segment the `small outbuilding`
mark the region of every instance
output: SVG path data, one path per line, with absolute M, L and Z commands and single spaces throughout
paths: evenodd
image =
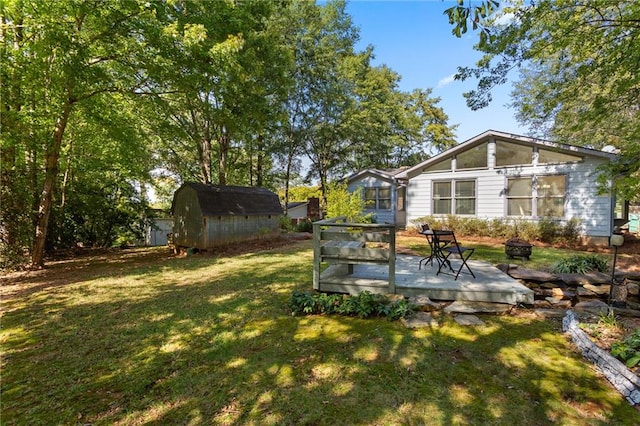
M 278 232 L 283 211 L 277 194 L 264 188 L 256 187 L 224 186 L 209 185 L 200 183 L 185 183 L 175 192 L 172 204 L 172 214 L 174 219 L 173 234 L 173 242 L 176 248 L 193 248 L 204 250 L 222 245 L 256 238 Z

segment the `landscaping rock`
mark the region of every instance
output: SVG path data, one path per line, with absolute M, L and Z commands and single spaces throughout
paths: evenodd
M 438 327 L 438 323 L 429 313 L 423 312 L 418 312 L 414 314 L 404 318 L 401 320 L 403 324 L 406 328 L 412 328 L 434 327 Z
M 536 308 L 534 312 L 535 312 L 537 316 L 544 318 L 560 318 L 564 317 L 567 311 L 564 309 L 540 309 Z
M 603 314 L 607 314 L 609 310 L 609 306 L 604 302 L 600 300 L 592 300 L 588 301 L 580 302 L 574 306 L 574 310 L 578 312 L 584 312 L 593 314 L 598 315 Z
M 579 297 L 592 297 L 597 296 L 597 293 L 594 292 L 582 286 L 578 286 L 576 290 Z
M 613 310 L 616 315 L 632 317 L 640 317 L 640 310 L 631 308 L 622 308 L 612 307 Z
M 551 305 L 555 305 L 562 301 L 562 299 L 557 297 L 549 296 L 550 297 L 546 297 L 545 300 L 548 301 Z
M 610 285 L 595 285 L 586 283 L 582 287 L 598 295 L 608 295 L 610 291 Z
M 476 313 L 480 312 L 485 313 L 505 313 L 512 309 L 513 306 L 508 304 L 484 302 L 464 301 L 455 301 L 445 308 L 445 312 L 450 313 Z
M 551 309 L 552 307 L 551 303 L 546 300 L 534 300 L 534 305 L 533 305 L 535 309 Z
M 611 275 L 601 272 L 591 272 L 586 274 L 558 274 L 558 278 L 564 282 L 568 285 L 572 285 L 577 286 L 577 285 L 594 284 L 606 284 L 611 282 Z
M 484 323 L 481 319 L 474 315 L 462 314 L 463 315 L 458 315 L 454 318 L 457 323 L 461 325 L 468 326 L 472 326 L 483 325 Z
M 570 300 L 564 300 L 560 298 L 556 297 L 547 297 L 546 299 L 553 307 L 554 308 L 565 308 L 567 309 L 572 307 L 572 304 Z
M 404 298 L 404 296 L 400 294 L 396 294 L 388 293 L 384 295 L 390 302 L 394 302 L 405 299 Z
M 519 268 L 510 269 L 506 272 L 513 278 L 516 279 L 520 279 L 528 281 L 547 282 L 555 281 L 559 278 L 556 275 L 550 274 L 546 272 L 525 268 L 517 267 Z
M 550 289 L 541 288 L 534 290 L 534 294 L 546 297 L 554 297 L 567 300 L 567 299 L 571 299 L 576 296 L 575 292 L 571 291 L 567 289 L 558 288 L 554 288 Z
M 425 296 L 413 296 L 408 298 L 408 302 L 416 306 L 417 311 L 425 312 L 429 312 L 436 311 L 441 309 L 441 305 L 437 303 L 432 301 L 429 297 Z
M 638 296 L 640 293 L 640 285 L 634 282 L 628 282 L 627 284 L 627 288 L 628 294 L 634 296 Z
M 566 287 L 566 284 L 562 282 L 544 282 L 539 284 L 541 288 L 550 289 L 562 288 Z

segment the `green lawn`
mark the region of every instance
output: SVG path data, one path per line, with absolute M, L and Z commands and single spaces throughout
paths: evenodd
M 422 424 L 447 425 L 640 424 L 640 415 L 576 352 L 563 334 L 557 321 L 542 321 L 530 316 L 483 316 L 484 327 L 462 327 L 443 315 L 440 328 L 408 330 L 398 322 L 333 316 L 292 317 L 285 307 L 293 289 L 311 289 L 312 253 L 309 240 L 280 249 L 231 257 L 194 255 L 182 259 L 159 255 L 160 250 L 127 252 L 125 258 L 101 258 L 56 264 L 22 283 L 23 293 L 6 296 L 2 303 L 2 329 L 0 337 L 2 357 L 1 423 L 6 424 L 50 425 L 55 424 L 261 424 L 367 425 Z

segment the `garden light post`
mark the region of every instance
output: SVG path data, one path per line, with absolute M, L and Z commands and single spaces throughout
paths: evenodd
M 615 278 L 615 269 L 616 265 L 618 248 L 623 245 L 624 241 L 623 235 L 614 233 L 610 237 L 610 245 L 614 250 L 611 278 L 611 284 L 609 298 L 609 305 L 615 307 L 623 308 L 626 307 L 626 287 L 624 283 L 618 284 Z

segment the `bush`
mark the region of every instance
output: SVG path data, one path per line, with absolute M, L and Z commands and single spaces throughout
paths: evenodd
M 580 220 L 576 218 L 572 218 L 562 227 L 561 232 L 560 238 L 563 243 L 572 246 L 578 245 L 580 241 Z
M 306 221 L 299 222 L 295 227 L 296 232 L 305 232 L 309 233 L 313 232 L 313 224 L 311 220 L 304 220 Z
M 627 367 L 631 368 L 640 363 L 640 329 L 636 329 L 635 332 L 621 342 L 613 343 L 611 346 L 611 354 L 626 363 Z
M 292 222 L 290 218 L 285 216 L 281 216 L 280 219 L 280 229 L 286 232 L 290 232 L 294 230 L 295 226 Z
M 551 243 L 555 242 L 560 234 L 560 226 L 554 221 L 548 218 L 544 218 L 538 222 L 538 226 L 540 234 L 539 237 L 541 241 L 547 243 Z
M 563 226 L 558 222 L 549 218 L 544 218 L 537 222 L 529 220 L 505 218 L 483 219 L 472 217 L 450 216 L 423 216 L 410 222 L 417 228 L 423 223 L 428 223 L 432 229 L 453 229 L 459 237 L 472 236 L 509 239 L 517 237 L 529 241 L 540 241 L 548 243 L 561 242 L 568 245 L 576 245 L 580 240 L 580 219 L 571 219 Z
M 24 250 L 19 247 L 15 246 L 8 245 L 3 242 L 0 242 L 0 271 L 4 272 L 22 269 L 28 264 L 28 258 Z
M 333 314 L 335 313 L 348 316 L 356 316 L 362 318 L 366 318 L 374 316 L 379 317 L 385 317 L 390 321 L 399 319 L 405 317 L 413 312 L 413 306 L 404 299 L 390 301 L 386 296 L 372 293 L 367 291 L 362 292 L 355 296 L 332 294 L 302 292 L 295 290 L 289 301 L 289 307 L 293 315 L 304 314 L 302 315 L 315 314 Z
M 564 259 L 553 265 L 550 269 L 552 273 L 586 273 L 595 270 L 601 272 L 606 272 L 608 269 L 608 262 L 606 258 L 592 254 L 585 255 L 580 254 L 578 255 L 574 255 Z

